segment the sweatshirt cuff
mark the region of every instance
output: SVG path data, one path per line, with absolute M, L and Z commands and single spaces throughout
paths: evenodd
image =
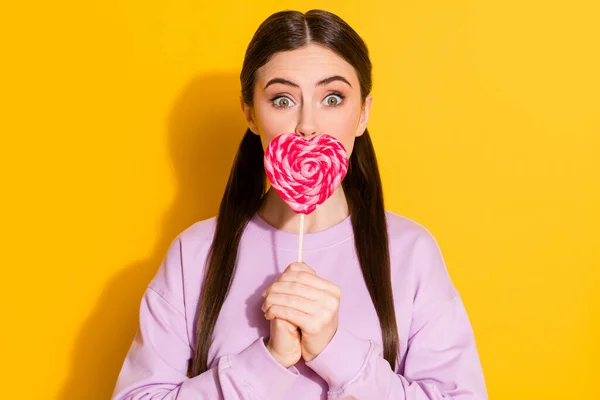
M 338 390 L 358 374 L 366 361 L 371 347 L 370 341 L 363 339 L 357 337 L 347 330 L 339 326 L 336 332 L 328 345 L 312 360 L 305 363 L 328 383 L 330 391 Z
M 230 360 L 232 368 L 236 370 L 240 379 L 247 383 L 251 386 L 253 391 L 257 392 L 259 398 L 266 399 L 282 399 L 287 391 L 299 376 L 299 372 L 295 366 L 285 367 L 275 360 L 266 347 L 263 337 L 260 337 L 240 353 L 236 354 L 230 355 Z

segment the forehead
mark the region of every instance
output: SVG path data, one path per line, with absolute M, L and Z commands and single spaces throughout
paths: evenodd
M 277 53 L 264 65 L 258 69 L 257 74 L 258 83 L 265 83 L 269 80 L 276 77 L 285 78 L 295 81 L 299 84 L 313 84 L 326 77 L 335 75 L 339 75 L 343 76 L 353 84 L 353 88 L 358 86 L 353 83 L 359 82 L 354 67 L 336 53 L 322 46 L 310 44 L 298 49 Z

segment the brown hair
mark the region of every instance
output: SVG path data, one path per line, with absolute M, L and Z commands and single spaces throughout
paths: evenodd
M 195 377 L 208 369 L 208 354 L 215 325 L 233 277 L 240 239 L 248 222 L 261 206 L 266 189 L 266 177 L 263 161 L 264 154 L 260 138 L 247 128 L 236 155 L 219 209 L 215 234 L 207 257 L 205 273 L 197 311 L 196 340 L 193 357 L 189 364 L 188 377 Z M 376 158 L 368 130 L 356 138 L 347 174 L 342 184 L 348 203 L 354 234 L 354 241 L 363 276 L 378 316 L 382 332 L 384 356 L 394 371 L 399 350 L 399 344 L 390 273 L 390 261 L 387 230 L 381 181 Z M 357 33 L 341 18 L 329 12 L 321 10 L 310 10 L 304 14 L 297 11 L 282 11 L 271 15 L 259 26 L 247 48 L 240 77 L 243 99 L 246 104 L 253 105 L 253 94 L 257 69 L 266 64 L 275 53 L 297 49 L 309 43 L 315 43 L 326 47 L 338 54 L 356 69 L 359 80 L 363 104 L 372 87 L 371 64 L 366 45 Z

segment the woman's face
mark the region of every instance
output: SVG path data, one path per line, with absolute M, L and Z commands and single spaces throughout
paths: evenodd
M 338 139 L 344 146 L 349 157 L 353 149 L 355 137 L 362 135 L 365 131 L 373 97 L 368 95 L 363 106 L 358 78 L 355 70 L 349 63 L 332 51 L 319 45 L 309 44 L 299 49 L 277 53 L 265 65 L 258 69 L 254 91 L 253 106 L 249 106 L 242 101 L 242 108 L 249 127 L 253 133 L 260 135 L 264 150 L 277 135 L 294 131 L 307 139 L 326 133 Z

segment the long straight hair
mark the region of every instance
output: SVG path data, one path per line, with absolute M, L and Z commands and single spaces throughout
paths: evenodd
M 193 356 L 189 363 L 188 376 L 194 377 L 208 370 L 208 355 L 216 322 L 234 276 L 239 243 L 247 224 L 260 207 L 266 192 L 266 177 L 263 161 L 264 154 L 260 137 L 247 129 L 238 149 L 220 205 L 214 237 L 207 256 L 205 273 L 198 305 L 195 332 L 196 341 Z M 394 371 L 399 351 L 399 342 L 392 290 L 387 228 L 380 176 L 374 149 L 367 129 L 363 135 L 356 137 L 353 151 L 350 157 L 348 171 L 342 183 L 348 204 L 354 235 L 354 241 L 363 276 L 379 320 L 382 333 L 384 356 Z M 257 69 L 266 64 L 275 53 L 297 49 L 309 43 L 322 45 L 338 54 L 356 69 L 359 80 L 363 104 L 372 87 L 371 64 L 366 45 L 357 33 L 344 21 L 334 14 L 321 10 L 310 10 L 304 14 L 297 11 L 284 11 L 273 14 L 260 25 L 248 46 L 240 76 L 243 101 L 249 105 L 253 105 L 253 95 Z

